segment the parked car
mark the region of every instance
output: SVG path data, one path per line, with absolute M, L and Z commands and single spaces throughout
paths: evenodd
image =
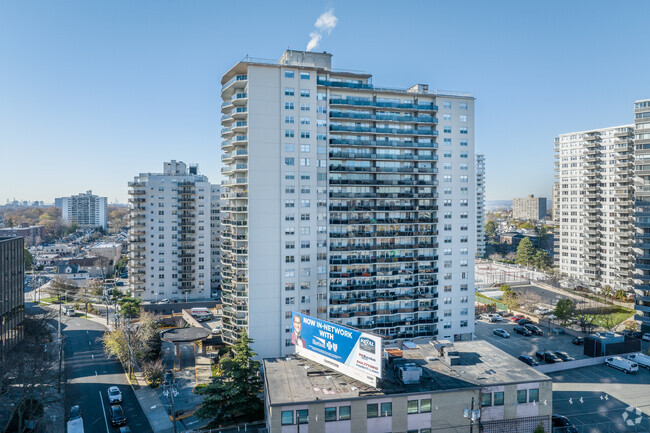
M 521 361 L 525 363 L 530 366 L 537 366 L 540 364 L 531 357 L 527 355 L 521 355 L 517 358 Z
M 122 402 L 122 395 L 118 387 L 116 386 L 110 386 L 107 391 L 108 395 L 109 404 L 118 404 Z
M 503 317 L 499 314 L 493 313 L 495 314 L 489 314 L 490 317 L 489 318 L 490 322 L 499 322 L 503 321 Z
M 556 351 L 554 352 L 562 361 L 566 362 L 567 361 L 574 361 L 575 359 L 567 353 L 563 351 Z
M 636 374 L 638 371 L 638 364 L 635 362 L 628 359 L 623 358 L 619 356 L 613 356 L 615 357 L 606 358 L 605 363 L 608 366 L 622 371 L 628 374 Z
M 578 433 L 578 429 L 567 417 L 553 414 L 552 417 L 552 427 L 553 433 Z
M 535 354 L 535 355 L 538 360 L 543 361 L 544 359 L 545 351 L 543 350 L 538 350 Z
M 520 325 L 534 324 L 535 323 L 531 320 L 527 318 L 523 318 L 516 322 Z
M 526 336 L 531 336 L 532 334 L 532 332 L 522 326 L 516 326 L 513 328 L 513 332 Z
M 534 312 L 535 314 L 540 315 L 545 315 L 551 313 L 552 310 L 548 309 L 550 308 L 542 307 L 538 307 Z
M 509 319 L 511 320 L 509 321 L 516 322 L 517 322 L 522 319 L 526 317 L 525 316 L 521 314 L 517 315 L 515 315 Z
M 119 433 L 132 433 L 132 430 L 127 426 L 123 426 L 119 428 Z
M 530 331 L 535 335 L 544 335 L 544 332 L 537 326 L 533 324 L 525 324 L 524 327 Z
M 644 341 L 650 341 L 650 333 L 646 333 L 640 338 Z
M 510 336 L 510 334 L 503 329 L 501 328 L 497 328 L 493 330 L 493 334 L 499 336 L 503 338 L 509 338 Z
M 163 304 L 167 304 L 171 301 L 168 300 L 170 299 L 164 298 L 159 301 L 158 302 L 158 303 Z
M 632 361 L 637 363 L 640 366 L 650 370 L 650 356 L 646 355 L 642 353 L 636 353 L 638 354 L 634 354 L 627 356 L 628 359 Z
M 69 307 L 65 313 L 66 315 L 71 316 L 69 317 L 75 316 L 76 312 L 75 311 L 72 307 Z
M 124 412 L 121 406 L 119 405 L 114 405 L 116 406 L 111 406 L 111 422 L 113 426 L 121 426 L 125 424 L 126 424 L 126 418 L 124 414 Z
M 544 353 L 544 361 L 549 364 L 562 362 L 564 361 L 553 352 L 549 351 L 548 351 Z
M 572 340 L 572 342 L 573 344 L 579 346 L 584 345 L 584 337 L 577 337 Z

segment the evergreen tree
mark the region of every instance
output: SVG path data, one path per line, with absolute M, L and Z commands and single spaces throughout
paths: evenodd
M 496 237 L 496 224 L 493 220 L 489 220 L 485 225 L 485 236 L 489 239 L 487 240 L 493 241 Z
M 535 268 L 542 269 L 547 269 L 550 265 L 550 257 L 545 251 L 538 249 L 534 254 L 532 259 L 532 263 Z
M 517 252 L 517 256 L 515 262 L 518 264 L 527 266 L 527 265 L 532 263 L 533 256 L 535 251 L 531 240 L 527 237 L 523 238 L 518 245 Z
M 574 315 L 575 311 L 575 304 L 572 300 L 568 298 L 564 298 L 559 300 L 556 305 L 556 307 L 554 311 L 554 315 L 560 320 L 564 322 L 568 321 Z
M 259 396 L 263 389 L 262 379 L 258 375 L 261 363 L 253 359 L 256 355 L 249 345 L 254 342 L 244 331 L 233 347 L 234 356 L 230 357 L 223 357 L 219 364 L 221 375 L 213 378 L 211 383 L 203 388 L 195 389 L 197 394 L 205 395 L 202 405 L 195 413 L 197 417 L 205 419 L 213 418 L 207 428 L 212 428 L 234 424 L 238 422 L 249 422 L 258 420 L 263 418 L 263 403 Z

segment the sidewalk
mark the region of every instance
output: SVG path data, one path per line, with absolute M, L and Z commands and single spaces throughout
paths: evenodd
M 164 406 L 154 391 L 147 384 L 141 371 L 134 371 L 138 385 L 132 385 L 139 403 L 148 420 L 150 425 L 154 432 L 159 433 L 170 433 L 174 431 L 172 422 Z
M 212 378 L 211 365 L 211 358 L 208 356 L 204 356 L 199 353 L 196 357 L 196 363 L 195 367 L 196 373 L 196 379 L 198 384 L 205 384 L 210 383 Z

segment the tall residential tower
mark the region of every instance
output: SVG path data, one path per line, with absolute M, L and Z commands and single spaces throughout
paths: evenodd
M 635 119 L 635 178 L 636 182 L 635 193 L 635 214 L 636 234 L 635 251 L 637 255 L 635 275 L 635 306 L 636 312 L 635 319 L 639 321 L 643 332 L 650 332 L 650 99 L 635 101 L 634 107 Z
M 91 191 L 68 197 L 61 197 L 62 220 L 69 222 L 76 222 L 78 225 L 88 227 L 98 227 L 107 228 L 107 198 L 93 195 Z
M 477 240 L 476 257 L 480 258 L 485 256 L 486 252 L 485 225 L 485 154 L 476 154 L 476 188 L 477 200 L 476 204 L 477 226 L 476 225 L 477 233 Z
M 212 256 L 218 253 L 219 246 L 213 235 L 213 225 L 218 226 L 218 222 L 212 219 L 218 214 L 218 203 L 211 200 L 215 193 L 206 176 L 199 175 L 196 166 L 187 167 L 183 162 L 172 161 L 165 163 L 163 173 L 142 173 L 129 183 L 130 225 L 129 252 L 129 281 L 132 294 L 146 300 L 174 299 L 183 300 L 211 298 L 213 286 L 220 280 L 212 275 L 221 271 L 217 263 L 213 263 Z
M 224 167 L 223 197 L 228 201 L 222 211 L 222 277 L 225 342 L 232 343 L 244 327 L 255 340 L 255 350 L 263 357 L 291 354 L 291 310 L 296 310 L 389 337 L 434 336 L 447 339 L 470 339 L 474 329 L 473 285 L 477 227 L 474 140 L 474 97 L 464 93 L 430 91 L 422 83 L 405 90 L 374 87 L 370 73 L 336 71 L 331 68 L 331 54 L 288 50 L 278 62 L 246 58 L 231 68 L 222 78 L 222 160 Z
M 554 219 L 559 224 L 558 239 L 555 254 L 560 271 L 590 287 L 603 287 L 607 285 L 614 289 L 631 290 L 634 264 L 632 249 L 634 233 L 633 204 L 633 166 L 634 150 L 632 124 L 608 128 L 563 134 L 555 139 L 557 195 Z

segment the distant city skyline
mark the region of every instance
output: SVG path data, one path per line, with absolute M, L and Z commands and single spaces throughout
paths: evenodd
M 395 8 L 393 2 L 375 2 L 372 7 L 335 0 L 324 3 L 287 2 L 282 5 L 252 2 L 255 12 L 244 21 L 222 19 L 242 12 L 238 3 L 183 4 L 170 2 L 48 3 L 3 2 L 0 6 L 0 46 L 5 66 L 0 69 L 0 154 L 6 163 L 0 173 L 0 204 L 8 199 L 53 202 L 55 197 L 77 194 L 90 189 L 112 201 L 127 202 L 127 182 L 141 172 L 155 172 L 163 161 L 174 159 L 197 164 L 212 183 L 220 183 L 219 92 L 221 74 L 247 54 L 277 59 L 286 46 L 303 50 L 308 43 L 333 54 L 333 64 L 372 71 L 374 85 L 406 88 L 421 81 L 434 89 L 467 90 L 476 97 L 476 152 L 486 154 L 486 200 L 501 200 L 529 194 L 551 198 L 553 178 L 553 138 L 563 133 L 631 123 L 630 111 L 634 101 L 650 96 L 650 82 L 646 79 L 650 61 L 637 53 L 650 10 L 649 2 L 631 1 L 612 6 L 610 2 L 570 3 L 551 0 L 542 8 L 536 3 L 488 2 L 417 4 L 415 14 L 412 7 Z M 622 61 L 598 62 L 598 69 L 588 65 L 606 53 L 618 59 L 636 59 L 633 66 Z M 332 14 L 313 37 L 315 19 L 331 8 Z M 389 16 L 400 37 L 376 27 Z M 284 25 L 290 12 L 291 25 Z

